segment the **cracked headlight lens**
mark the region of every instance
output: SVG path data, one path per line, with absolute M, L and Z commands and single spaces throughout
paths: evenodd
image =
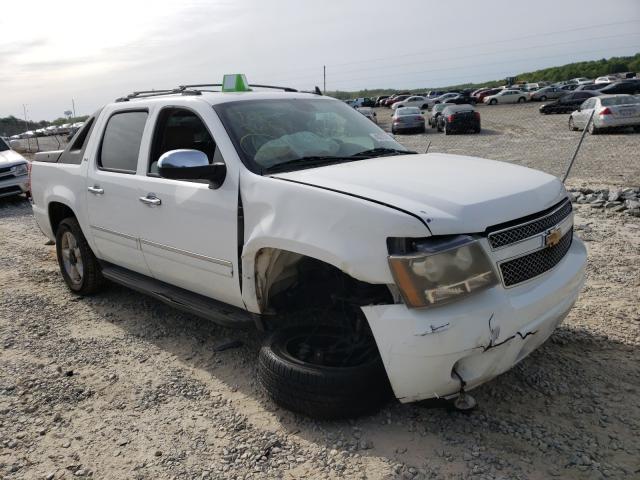
M 493 286 L 499 283 L 491 263 L 478 241 L 467 235 L 426 239 L 415 245 L 417 252 L 406 255 L 390 255 L 389 262 L 393 276 L 407 306 L 411 308 L 429 307 L 448 303 Z
M 27 164 L 21 164 L 14 166 L 12 169 L 15 176 L 18 176 L 27 175 L 28 171 L 28 169 Z

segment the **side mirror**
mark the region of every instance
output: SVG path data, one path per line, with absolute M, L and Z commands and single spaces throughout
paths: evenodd
M 16 150 L 22 148 L 22 145 L 20 141 L 18 140 L 10 140 L 9 145 L 12 150 Z
M 208 180 L 210 183 L 209 188 L 216 189 L 222 185 L 226 176 L 226 166 L 223 162 L 218 162 L 210 164 L 207 155 L 199 150 L 185 149 L 167 151 L 160 158 L 158 162 L 158 173 L 162 178 L 173 179 Z

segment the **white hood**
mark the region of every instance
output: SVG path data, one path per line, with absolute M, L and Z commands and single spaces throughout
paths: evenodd
M 414 213 L 425 221 L 434 235 L 481 232 L 490 226 L 519 218 L 545 209 L 560 201 L 566 194 L 564 187 L 558 178 L 543 172 L 507 163 L 465 156 L 436 153 L 383 157 L 279 174 L 273 177 L 300 182 L 357 196 L 383 203 Z
M 4 151 L 0 151 L 0 168 L 15 165 L 21 163 L 26 162 L 23 156 L 12 150 L 8 150 Z

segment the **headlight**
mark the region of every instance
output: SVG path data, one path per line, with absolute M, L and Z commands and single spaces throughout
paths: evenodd
M 28 173 L 28 169 L 27 164 L 21 164 L 14 166 L 12 169 L 15 176 L 20 176 L 29 174 Z
M 415 245 L 416 253 L 405 255 L 390 255 L 389 260 L 390 267 L 396 283 L 407 306 L 411 308 L 427 307 L 448 303 L 465 297 L 473 293 L 496 285 L 498 281 L 490 261 L 477 240 L 465 235 L 440 239 L 426 239 Z

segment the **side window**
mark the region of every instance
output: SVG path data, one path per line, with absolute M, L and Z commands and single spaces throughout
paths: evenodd
M 135 174 L 137 165 L 142 136 L 148 115 L 147 111 L 126 111 L 113 114 L 109 119 L 104 132 L 100 150 L 99 165 L 101 169 L 124 173 Z
M 91 116 L 79 130 L 72 139 L 70 144 L 65 150 L 58 161 L 59 163 L 74 164 L 79 164 L 82 162 L 83 156 L 95 122 L 95 116 Z
M 166 108 L 161 111 L 156 124 L 148 170 L 148 174 L 157 176 L 157 162 L 162 155 L 169 151 L 179 149 L 192 149 L 201 151 L 207 155 L 209 163 L 213 163 L 216 152 L 216 145 L 211 135 L 202 120 L 196 114 L 189 110 L 178 108 Z M 221 160 L 216 156 L 215 161 Z

